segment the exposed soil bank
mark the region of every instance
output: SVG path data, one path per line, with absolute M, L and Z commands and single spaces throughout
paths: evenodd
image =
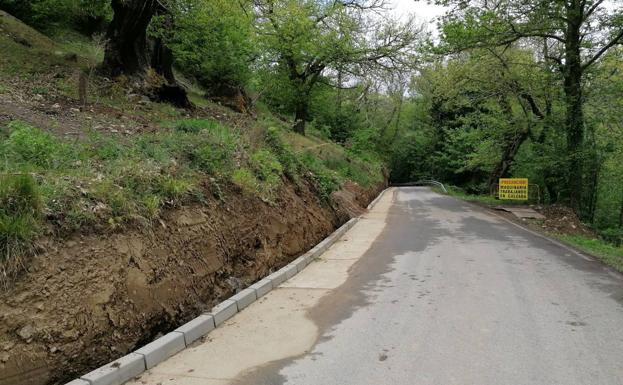
M 359 214 L 384 186 L 365 190 L 356 185 L 347 184 L 344 189 L 334 194 L 331 206 L 321 202 L 309 186 L 296 187 L 286 183 L 275 205 L 235 192 L 227 192 L 225 200 L 211 200 L 204 205 L 185 208 L 168 212 L 161 223 L 148 233 L 138 230 L 104 236 L 82 236 L 61 242 L 49 240 L 45 245 L 46 252 L 34 258 L 28 271 L 8 291 L 0 293 L 0 385 L 32 384 L 37 385 L 61 383 L 117 358 L 191 319 L 224 298 L 289 262 L 318 242 L 351 217 Z

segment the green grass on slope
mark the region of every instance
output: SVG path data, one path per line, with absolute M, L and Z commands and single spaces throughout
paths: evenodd
M 53 71 L 58 68 L 77 68 L 86 65 L 86 61 L 78 56 L 72 56 L 71 54 L 84 54 L 84 47 L 73 47 L 67 44 L 59 44 L 28 26 L 12 16 L 0 10 L 0 53 L 0 75 L 27 77 Z
M 599 258 L 608 265 L 623 273 L 623 247 L 618 247 L 608 243 L 600 239 L 595 239 L 574 235 L 555 235 L 555 237 L 587 253 Z
M 289 133 L 278 127 L 258 127 L 262 137 L 252 143 L 246 132 L 209 119 L 184 119 L 173 122 L 156 133 L 147 133 L 125 138 L 91 134 L 87 139 L 78 141 L 61 139 L 36 127 L 17 121 L 0 128 L 0 172 L 3 187 L 0 191 L 0 262 L 21 254 L 40 233 L 46 220 L 59 235 L 73 232 L 106 231 L 114 230 L 129 224 L 147 226 L 160 216 L 163 209 L 204 200 L 207 190 L 220 199 L 227 184 L 238 186 L 243 193 L 259 197 L 269 205 L 276 201 L 280 188 L 287 179 L 297 184 L 306 179 L 316 186 L 319 196 L 326 200 L 347 180 L 353 180 L 365 186 L 382 179 L 381 165 L 369 164 L 331 143 L 324 147 L 332 148 L 331 153 L 316 154 L 311 150 L 294 151 L 285 138 Z
M 509 206 L 517 206 L 528 205 L 534 202 L 528 201 L 500 200 L 490 195 L 481 195 L 469 194 L 460 188 L 455 186 L 446 186 L 449 195 L 453 196 L 466 201 L 481 203 L 483 204 L 496 206 L 500 205 Z

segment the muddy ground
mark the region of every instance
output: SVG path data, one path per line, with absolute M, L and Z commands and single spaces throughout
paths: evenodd
M 286 184 L 276 203 L 272 205 L 236 191 L 229 191 L 225 200 L 212 200 L 203 205 L 168 211 L 161 223 L 149 232 L 140 229 L 107 235 L 78 236 L 64 241 L 43 240 L 41 245 L 45 251 L 34 258 L 28 271 L 9 289 L 0 293 L 0 385 L 30 384 L 37 385 L 62 383 L 123 355 L 175 328 L 210 308 L 216 303 L 284 265 L 309 249 L 349 218 L 360 213 L 384 186 L 364 190 L 355 184 L 348 184 L 333 196 L 332 205 L 319 201 L 311 186 Z

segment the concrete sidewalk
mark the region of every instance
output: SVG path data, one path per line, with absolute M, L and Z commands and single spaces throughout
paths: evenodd
M 309 351 L 319 339 L 319 327 L 308 317 L 308 313 L 325 297 L 334 291 L 347 280 L 349 270 L 380 235 L 386 224 L 386 218 L 393 201 L 393 189 L 385 193 L 374 207 L 359 220 L 344 236 L 304 270 L 237 314 L 209 334 L 206 339 L 181 352 L 146 372 L 129 384 L 138 385 L 174 384 L 179 385 L 218 385 L 234 383 L 244 372 L 267 363 L 298 356 Z

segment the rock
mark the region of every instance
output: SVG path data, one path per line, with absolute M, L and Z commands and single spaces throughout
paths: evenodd
M 60 109 L 61 107 L 62 106 L 58 103 L 56 103 L 52 105 L 51 108 L 54 109 Z
M 33 326 L 29 324 L 21 328 L 17 333 L 23 340 L 27 340 L 31 339 L 35 332 L 35 331 Z

